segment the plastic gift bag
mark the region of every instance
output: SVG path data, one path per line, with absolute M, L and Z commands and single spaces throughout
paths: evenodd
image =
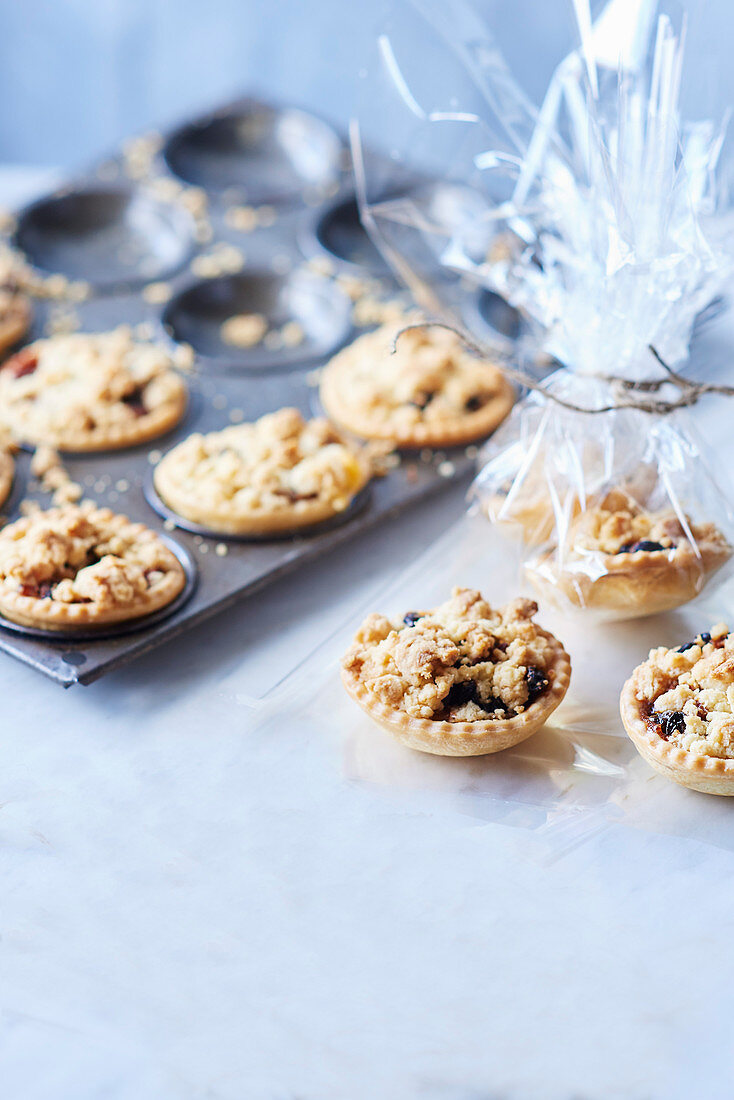
M 380 38 L 370 86 L 397 136 L 392 162 L 374 164 L 354 132 L 363 215 L 389 260 L 435 316 L 463 328 L 470 284 L 501 295 L 526 321 L 511 364 L 536 362 L 539 349 L 564 367 L 521 404 L 490 445 L 474 492 L 486 516 L 503 529 L 519 532 L 518 564 L 537 590 L 561 604 L 610 617 L 635 617 L 670 609 L 693 599 L 731 555 L 731 507 L 712 477 L 704 446 L 677 410 L 697 397 L 689 383 L 666 365 L 684 362 L 696 320 L 722 293 L 731 274 L 734 237 L 725 179 L 727 128 L 712 121 L 681 122 L 680 99 L 684 31 L 653 2 L 610 0 L 593 20 L 587 3 L 576 3 L 580 45 L 560 63 L 537 113 L 512 78 L 495 45 L 462 6 L 425 0 L 400 7 Z M 425 48 L 445 45 L 444 63 L 429 70 L 416 67 L 407 46 L 411 28 Z M 464 188 L 467 198 L 448 211 L 435 199 L 447 188 Z M 430 183 L 409 176 L 407 164 L 435 176 Z
M 602 414 L 581 413 L 554 405 L 542 394 L 533 394 L 520 404 L 483 452 L 483 465 L 471 491 L 487 518 L 517 543 L 524 577 L 548 600 L 568 610 L 588 609 L 605 618 L 633 618 L 669 610 L 692 600 L 732 555 L 734 520 L 728 500 L 709 467 L 703 444 L 687 416 L 661 417 L 633 408 L 617 408 Z M 609 399 L 609 387 L 597 380 L 578 378 L 560 370 L 546 383 L 546 392 L 588 401 Z

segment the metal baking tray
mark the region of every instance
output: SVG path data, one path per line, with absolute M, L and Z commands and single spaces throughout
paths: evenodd
M 164 135 L 143 182 L 129 149 L 99 162 L 58 190 L 19 211 L 14 240 L 38 270 L 89 282 L 92 296 L 74 307 L 78 329 L 98 332 L 123 323 L 147 326 L 152 337 L 189 342 L 196 353 L 187 416 L 174 432 L 144 446 L 116 452 L 63 456 L 71 477 L 83 485 L 85 497 L 118 510 L 171 537 L 197 565 L 194 591 L 173 613 L 104 638 L 43 638 L 0 625 L 0 648 L 66 686 L 90 682 L 336 546 L 468 473 L 473 465 L 465 450 L 404 456 L 400 465 L 378 480 L 340 522 L 290 539 L 243 541 L 172 528 L 151 493 L 150 472 L 159 455 L 194 430 L 210 431 L 292 404 L 310 415 L 318 411 L 313 370 L 358 333 L 351 321 L 352 303 L 336 281 L 314 270 L 326 257 L 335 272 L 381 279 L 389 297 L 397 288 L 356 218 L 345 143 L 334 128 L 308 114 L 246 97 L 200 119 L 190 120 Z M 263 313 L 273 327 L 295 320 L 304 332 L 297 347 L 230 348 L 219 339 L 222 320 L 239 312 Z M 168 179 L 205 190 L 211 238 L 184 205 L 159 197 Z M 201 259 L 218 247 L 231 246 L 245 254 L 241 269 L 201 278 Z M 34 495 L 29 476 L 30 456 L 17 455 L 15 486 L 5 512 L 13 519 L 22 498 Z M 231 207 L 243 204 L 263 207 L 260 226 L 247 233 L 232 226 Z M 38 301 L 29 341 L 45 333 L 60 305 Z M 154 304 L 144 287 L 153 282 L 167 282 L 170 298 Z

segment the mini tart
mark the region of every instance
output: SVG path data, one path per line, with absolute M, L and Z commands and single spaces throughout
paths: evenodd
M 298 530 L 323 522 L 346 510 L 355 496 L 369 481 L 372 470 L 365 453 L 348 445 L 328 421 L 321 419 L 305 420 L 297 409 L 285 408 L 250 423 L 236 425 L 205 435 L 194 433 L 167 453 L 154 470 L 154 485 L 159 496 L 175 513 L 216 533 L 242 535 L 266 535 Z
M 185 383 L 173 369 L 170 355 L 159 345 L 134 340 L 129 329 L 123 326 L 108 333 L 59 335 L 34 342 L 7 360 L 0 368 L 0 420 L 20 443 L 45 444 L 61 450 L 85 452 L 122 448 L 144 443 L 172 429 L 185 413 L 187 394 Z
M 651 651 L 648 660 L 636 668 L 621 692 L 620 711 L 625 729 L 638 751 L 658 772 L 674 782 L 701 792 L 734 796 L 734 638 L 723 623 L 676 649 L 657 648 Z
M 536 589 L 557 603 L 559 595 L 577 607 L 604 610 L 629 618 L 655 614 L 682 605 L 695 597 L 711 575 L 729 559 L 733 550 L 714 523 L 695 524 L 686 518 L 685 527 L 674 510 L 650 512 L 638 506 L 624 491 L 612 490 L 600 504 L 584 511 L 569 525 L 567 543 L 562 552 L 555 546 L 526 565 L 526 573 Z
M 0 354 L 4 354 L 26 335 L 31 323 L 32 312 L 30 300 L 27 295 L 14 285 L 9 284 L 0 286 Z
M 325 411 L 338 425 L 363 439 L 385 441 L 402 448 L 443 447 L 467 444 L 486 437 L 503 421 L 514 404 L 514 391 L 499 368 L 466 352 L 458 335 L 444 329 L 428 327 L 408 330 L 399 337 L 394 354 L 391 350 L 400 326 L 385 325 L 360 337 L 333 358 L 323 372 L 319 393 Z
M 532 621 L 538 605 L 522 598 L 493 610 L 477 590 L 455 588 L 450 599 L 432 611 L 409 612 L 397 623 L 375 613 L 366 619 L 342 661 L 342 679 L 347 692 L 374 721 L 408 747 L 442 756 L 474 756 L 495 753 L 521 742 L 541 728 L 565 696 L 570 680 L 570 660 L 559 640 Z
M 87 503 L 39 511 L 16 521 L 0 531 L 0 613 L 13 622 L 52 631 L 64 631 L 95 628 L 140 618 L 171 603 L 185 587 L 185 573 L 178 559 L 152 530 L 123 516 Z
M 14 478 L 15 464 L 11 451 L 0 444 L 0 507 L 4 504 L 10 494 Z

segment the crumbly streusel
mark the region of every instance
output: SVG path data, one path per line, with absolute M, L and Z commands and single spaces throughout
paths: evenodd
M 232 518 L 259 513 L 266 516 L 285 511 L 296 514 L 316 504 L 327 504 L 333 512 L 343 511 L 365 480 L 365 461 L 325 419 L 306 420 L 295 408 L 284 408 L 250 423 L 239 424 L 206 434 L 193 434 L 170 451 L 157 466 L 155 478 L 156 487 L 163 498 L 182 515 L 190 515 L 191 511 L 226 512 Z M 186 511 L 176 506 L 180 494 Z
M 186 386 L 172 368 L 172 358 L 162 346 L 134 340 L 129 328 L 122 326 L 108 333 L 60 335 L 34 342 L 6 361 L 0 370 L 0 418 L 19 440 L 56 446 L 69 450 L 92 450 L 131 445 L 154 437 L 169 429 L 179 420 L 185 408 Z
M 518 599 L 498 609 L 492 608 L 475 589 L 454 588 L 451 598 L 431 611 L 407 612 L 401 624 L 376 613 L 368 616 L 343 660 L 343 668 L 355 673 L 375 698 L 416 718 L 456 722 L 469 722 L 511 718 L 525 711 L 549 686 L 549 671 L 555 654 L 552 643 L 540 632 L 532 620 L 538 605 L 528 599 Z
M 183 573 L 178 560 L 152 530 L 88 502 L 36 512 L 9 525 L 0 532 L 0 606 L 5 610 L 8 596 L 29 597 L 38 604 L 42 615 L 48 612 L 48 603 L 90 605 L 90 619 L 97 612 L 107 613 L 112 609 L 140 608 L 143 614 L 150 603 L 155 602 L 159 591 L 170 590 L 171 600 L 183 586 Z
M 728 627 L 720 623 L 690 642 L 675 649 L 659 648 L 652 650 L 647 661 L 636 671 L 635 691 L 646 726 L 667 742 L 694 754 L 730 759 L 734 757 L 734 635 L 729 634 Z
M 341 425 L 366 438 L 385 438 L 406 445 L 434 442 L 446 434 L 446 444 L 451 442 L 456 430 L 464 443 L 488 433 L 508 413 L 512 404 L 512 391 L 499 368 L 468 353 L 457 335 L 450 331 L 436 327 L 409 329 L 400 335 L 393 354 L 393 343 L 400 326 L 385 325 L 360 337 L 336 356 L 325 369 L 321 384 L 321 397 L 327 412 Z
M 686 526 L 672 509 L 655 512 L 646 511 L 622 490 L 611 490 L 601 503 L 582 512 L 573 523 L 569 535 L 569 543 L 572 549 L 581 553 L 596 551 L 609 555 L 640 552 L 655 553 L 673 550 L 682 543 L 699 542 L 724 539 L 712 523 L 696 525 L 686 520 Z

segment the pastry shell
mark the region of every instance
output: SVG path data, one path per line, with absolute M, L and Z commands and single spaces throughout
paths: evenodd
M 536 589 L 550 601 L 557 603 L 559 594 L 575 607 L 609 611 L 628 618 L 651 615 L 672 609 L 690 601 L 699 594 L 707 578 L 729 559 L 733 549 L 723 540 L 706 540 L 697 544 L 698 554 L 687 542 L 671 550 L 654 552 L 640 550 L 613 555 L 595 554 L 592 561 L 598 561 L 598 575 L 592 576 L 580 570 L 565 569 L 555 561 L 555 550 L 548 550 L 534 562 L 526 564 L 525 572 Z
M 569 686 L 571 670 L 570 658 L 561 644 L 552 634 L 538 627 L 538 632 L 550 642 L 553 648 L 553 660 L 545 671 L 550 682 L 545 692 L 522 713 L 511 719 L 498 720 L 492 719 L 469 722 L 450 722 L 416 718 L 397 708 L 391 707 L 375 698 L 360 678 L 351 669 L 341 669 L 342 681 L 348 693 L 370 718 L 399 741 L 410 748 L 435 755 L 460 757 L 486 755 L 502 751 L 524 741 L 540 729 L 563 700 Z
M 337 508 L 332 500 L 302 500 L 287 504 L 277 510 L 264 508 L 245 510 L 241 508 L 235 512 L 226 502 L 220 505 L 200 501 L 187 492 L 186 485 L 178 482 L 175 477 L 169 476 L 166 455 L 156 467 L 154 473 L 154 487 L 162 501 L 176 514 L 209 530 L 214 534 L 261 537 L 303 531 L 343 513 L 371 479 L 373 470 L 370 463 L 362 456 L 355 454 L 357 475 L 345 508 Z
M 155 586 L 126 604 L 101 607 L 93 603 L 78 602 L 70 603 L 23 595 L 5 581 L 0 578 L 0 614 L 11 621 L 24 626 L 59 632 L 95 628 L 142 618 L 168 605 L 180 594 L 186 583 L 186 577 L 183 567 L 176 556 L 165 544 L 161 543 L 162 552 L 166 562 L 166 570 Z M 142 523 L 133 524 L 126 516 L 114 513 L 108 509 L 97 509 L 89 514 L 95 521 L 100 520 L 105 524 L 105 533 L 111 535 L 124 530 L 129 535 L 135 532 L 141 540 L 157 539 L 156 533 Z M 3 536 L 11 529 L 5 527 Z
M 515 391 L 500 369 L 488 363 L 486 369 L 494 374 L 495 394 L 478 410 L 415 423 L 403 428 L 388 419 L 383 421 L 370 415 L 369 409 L 357 408 L 344 399 L 342 391 L 348 392 L 349 361 L 341 358 L 343 351 L 329 363 L 322 373 L 319 394 L 321 402 L 329 418 L 341 428 L 362 439 L 389 443 L 402 449 L 443 448 L 466 445 L 482 439 L 491 434 L 507 416 L 515 403 Z
M 14 293 L 12 302 L 4 311 L 0 312 L 0 354 L 4 354 L 26 335 L 31 323 L 32 310 L 29 298 L 23 293 Z
M 734 797 L 734 760 L 695 754 L 670 744 L 647 726 L 642 713 L 643 705 L 637 691 L 641 665 L 632 674 L 623 687 L 620 699 L 620 713 L 625 730 L 640 754 L 653 768 L 666 778 L 680 785 L 700 792 Z

